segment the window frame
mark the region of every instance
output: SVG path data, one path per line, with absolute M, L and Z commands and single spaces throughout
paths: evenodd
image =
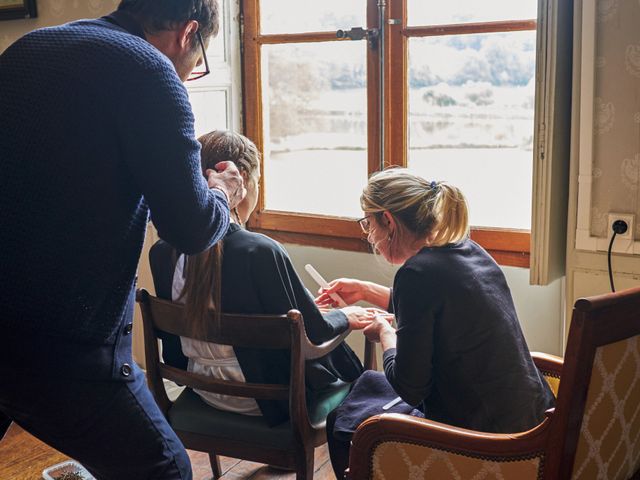
M 384 137 L 386 166 L 406 166 L 408 155 L 408 39 L 417 37 L 537 30 L 537 19 L 484 22 L 430 26 L 407 26 L 407 0 L 387 0 L 385 40 L 385 114 Z M 264 233 L 282 242 L 370 253 L 370 247 L 355 220 L 351 218 L 269 210 L 265 208 L 265 185 L 261 184 L 257 207 L 247 224 L 251 230 Z M 256 144 L 260 152 L 264 151 L 261 62 L 262 45 L 336 41 L 351 41 L 337 38 L 334 32 L 317 32 L 260 34 L 260 0 L 241 0 L 241 22 L 244 131 Z M 531 235 L 530 230 L 489 227 L 471 227 L 471 238 L 485 248 L 500 265 L 530 267 Z M 376 49 L 369 47 L 367 58 L 367 151 L 368 175 L 378 170 L 380 145 L 378 138 L 380 116 L 379 91 L 380 79 Z M 377 0 L 367 0 L 367 29 L 378 28 Z M 261 164 L 262 174 L 265 167 Z M 265 180 L 261 174 L 261 183 Z

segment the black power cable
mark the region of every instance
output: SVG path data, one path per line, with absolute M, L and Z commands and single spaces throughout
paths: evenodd
M 611 263 L 611 258 L 612 248 L 615 238 L 617 234 L 624 234 L 628 228 L 627 223 L 623 220 L 615 220 L 612 226 L 613 234 L 610 241 L 608 249 L 608 268 L 611 290 L 612 292 L 616 292 L 615 291 L 612 268 Z

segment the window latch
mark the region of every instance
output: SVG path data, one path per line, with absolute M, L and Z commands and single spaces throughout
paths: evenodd
M 365 29 L 361 27 L 354 27 L 349 30 L 338 30 L 336 33 L 336 37 L 340 39 L 359 40 L 366 38 L 372 46 L 376 46 L 376 42 L 379 33 L 378 29 Z

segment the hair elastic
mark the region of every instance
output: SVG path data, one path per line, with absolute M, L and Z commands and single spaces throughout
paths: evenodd
M 430 186 L 431 189 L 435 189 L 438 185 L 438 183 L 434 180 L 435 181 L 431 181 Z

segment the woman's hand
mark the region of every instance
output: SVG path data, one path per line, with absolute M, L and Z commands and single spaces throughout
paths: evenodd
M 315 300 L 316 304 L 320 306 L 337 306 L 336 301 L 329 296 L 334 293 L 339 295 L 346 303 L 350 305 L 362 300 L 366 300 L 365 296 L 366 292 L 366 282 L 355 279 L 341 278 L 330 282 L 328 288 L 322 288 L 318 290 L 319 295 Z
M 365 301 L 384 309 L 388 308 L 390 297 L 390 288 L 371 282 L 345 278 L 330 281 L 328 288 L 321 288 L 319 291 L 319 296 L 314 300 L 319 307 L 337 307 L 336 302 L 329 296 L 335 293 L 341 297 L 346 303 L 350 305 L 360 301 Z
M 395 348 L 396 338 L 395 330 L 391 325 L 389 317 L 393 318 L 393 316 L 386 314 L 388 315 L 375 315 L 373 319 L 368 326 L 364 328 L 363 332 L 369 341 L 381 343 L 383 350 L 387 350 L 389 348 Z
M 357 306 L 348 306 L 340 309 L 347 317 L 349 324 L 349 330 L 358 330 L 362 329 L 366 327 L 371 323 L 375 316 L 375 312 L 372 311 L 372 309 L 368 309 Z

